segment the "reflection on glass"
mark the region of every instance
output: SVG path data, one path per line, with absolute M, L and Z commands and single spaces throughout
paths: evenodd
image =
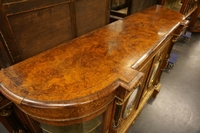
M 129 98 L 127 103 L 123 114 L 123 118 L 126 118 L 131 112 L 134 108 L 135 103 L 136 99 L 140 86 L 137 86 L 135 90 L 134 90 Z
M 81 124 L 76 124 L 68 126 L 54 126 L 41 123 L 40 124 L 43 131 L 43 133 L 100 133 L 102 128 L 101 124 L 102 120 L 102 115 L 99 116 L 93 119 L 86 122 L 80 123 Z

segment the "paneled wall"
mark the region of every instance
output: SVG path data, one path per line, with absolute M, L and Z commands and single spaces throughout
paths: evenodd
M 72 39 L 76 37 L 84 34 L 93 30 L 101 27 L 109 23 L 109 12 L 110 4 L 109 0 L 51 0 L 0 0 L 0 16 L 1 14 L 0 23 L 1 23 L 0 30 L 3 36 L 3 41 L 4 47 L 8 48 L 7 56 L 9 56 L 11 64 L 14 64 L 28 58 L 47 50 Z

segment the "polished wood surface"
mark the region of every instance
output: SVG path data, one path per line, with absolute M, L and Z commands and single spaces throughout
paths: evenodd
M 125 19 L 111 24 L 100 29 L 85 35 L 79 38 L 36 56 L 16 65 L 10 67 L 1 71 L 2 91 L 8 96 L 12 96 L 14 94 L 18 96 L 15 100 L 18 103 L 25 102 L 30 103 L 38 101 L 36 104 L 44 106 L 39 101 L 53 102 L 70 100 L 87 96 L 99 91 L 118 79 L 120 79 L 128 83 L 138 73 L 133 70 L 130 67 L 135 64 L 138 60 L 142 61 L 143 58 L 152 52 L 152 49 L 158 46 L 157 42 L 160 42 L 165 39 L 165 36 L 169 34 L 169 29 L 173 29 L 180 24 L 180 21 L 183 16 L 178 14 L 180 16 L 172 16 L 173 11 L 171 11 L 159 6 L 156 6 L 147 10 L 133 15 Z M 16 90 L 8 86 L 12 84 L 14 81 Z M 128 71 L 131 74 L 120 73 Z M 168 20 L 167 16 L 170 16 L 170 23 Z M 148 16 L 149 13 L 155 16 Z M 140 19 L 136 19 L 139 15 Z M 165 10 L 163 12 L 159 10 Z
M 0 71 L 0 87 L 3 94 L 12 101 L 24 112 L 38 121 L 55 125 L 64 125 L 76 123 L 88 120 L 108 110 L 112 110 L 112 104 L 115 97 L 125 99 L 138 83 L 141 83 L 146 68 L 149 72 L 149 67 L 142 68 L 142 64 L 151 58 L 150 66 L 154 60 L 154 56 L 167 47 L 168 43 L 163 43 L 167 40 L 167 42 L 173 37 L 173 32 L 181 23 L 184 17 L 184 16 L 179 13 L 157 5 L 127 17 L 124 19 L 115 22 L 63 44 L 10 67 Z M 122 91 L 125 95 L 118 93 Z M 140 94 L 143 93 L 141 89 Z M 108 129 L 110 123 L 107 126 Z M 146 78 L 148 73 L 146 73 Z

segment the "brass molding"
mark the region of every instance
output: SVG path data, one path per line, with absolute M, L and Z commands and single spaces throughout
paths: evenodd
M 112 125 L 113 128 L 117 128 L 120 124 L 121 123 L 121 119 L 118 119 L 117 124 L 115 124 L 115 120 L 113 120 Z
M 150 80 L 148 84 L 148 88 L 150 88 L 152 86 L 155 79 L 155 76 L 159 67 L 160 67 L 162 59 L 162 55 L 161 53 L 157 59 L 156 63 L 154 63 L 153 67 L 153 71 L 150 77 Z
M 160 91 L 160 87 L 161 85 L 162 84 L 158 83 L 154 85 L 154 89 L 158 91 Z
M 188 23 L 190 22 L 187 21 L 183 23 L 182 23 L 180 28 L 179 26 L 179 32 L 178 30 L 179 33 L 178 34 L 176 33 L 173 34 L 174 38 L 173 37 L 172 42 L 177 42 L 178 38 L 181 36 L 184 31 L 188 26 Z

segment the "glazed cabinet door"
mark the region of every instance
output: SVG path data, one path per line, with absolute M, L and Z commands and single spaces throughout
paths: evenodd
M 139 70 L 144 73 L 144 79 L 142 84 L 143 90 L 142 99 L 145 97 L 148 91 L 148 87 L 147 89 L 146 85 L 149 75 L 151 67 L 152 67 L 153 59 L 150 59 L 147 63 L 143 65 L 143 67 Z
M 82 123 L 76 124 L 65 126 L 54 126 L 42 123 L 40 123 L 40 127 L 42 128 L 43 133 L 71 133 L 69 132 L 74 133 L 102 133 L 102 128 L 103 114 L 100 115 L 88 121 Z
M 99 114 L 99 113 L 96 114 L 97 116 L 90 118 L 88 119 L 90 120 L 83 120 L 86 118 L 82 118 L 82 121 L 84 122 L 81 122 L 73 124 L 65 125 L 61 126 L 57 126 L 43 123 L 39 122 L 41 123 L 39 124 L 41 128 L 43 133 L 109 133 L 109 130 L 111 121 L 111 117 L 110 117 L 112 114 L 113 102 L 112 102 L 106 107 L 107 109 L 103 111 L 103 112 Z M 103 104 L 102 106 L 104 106 Z
M 160 84 L 160 80 L 162 73 L 162 72 L 166 67 L 167 66 L 169 57 L 173 44 L 172 40 L 174 39 L 172 34 L 171 36 L 168 36 L 156 50 L 146 59 L 141 63 L 138 65 L 134 65 L 133 67 L 144 74 L 144 76 L 142 84 L 143 90 L 141 100 L 143 102 L 148 99 L 153 93 L 153 97 L 156 97 L 157 92 L 158 93 L 161 86 Z
M 134 121 L 136 118 L 138 114 L 141 109 L 139 106 L 140 101 L 142 92 L 141 79 L 140 81 L 135 83 L 134 87 L 129 91 L 125 90 L 123 87 L 119 87 L 116 92 L 116 97 L 115 101 L 114 106 L 112 117 L 112 121 L 111 126 L 110 133 L 122 133 L 127 131 L 130 126 Z
M 161 83 L 160 85 L 160 80 L 163 70 L 167 67 L 169 58 L 170 56 L 171 49 L 173 45 L 172 40 L 173 39 L 172 36 L 170 36 L 162 43 L 163 47 L 162 47 L 158 50 L 156 55 L 154 56 L 153 61 L 149 74 L 145 87 L 145 90 L 150 91 L 154 90 L 153 91 L 152 97 L 153 96 L 155 98 L 159 92 L 160 91 Z

